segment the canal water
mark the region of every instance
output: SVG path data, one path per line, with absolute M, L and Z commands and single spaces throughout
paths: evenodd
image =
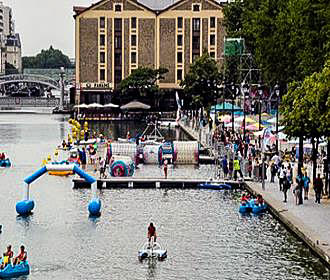
M 234 192 L 220 192 L 216 191 L 144 189 L 134 190 L 102 190 L 99 194 L 103 202 L 102 215 L 99 219 L 89 219 L 87 208 L 91 195 L 90 190 L 73 190 L 70 178 L 62 178 L 45 175 L 31 186 L 31 195 L 36 203 L 34 214 L 28 218 L 16 217 L 15 203 L 22 198 L 23 178 L 35 171 L 40 165 L 43 158 L 53 153 L 55 148 L 67 133 L 68 126 L 63 117 L 47 115 L 28 115 L 0 114 L 0 151 L 6 151 L 13 163 L 13 167 L 9 169 L 0 169 L 0 222 L 3 226 L 3 232 L 0 236 L 0 252 L 5 250 L 6 244 L 12 244 L 16 253 L 19 245 L 25 244 L 27 248 L 32 270 L 30 276 L 20 279 L 163 279 L 295 279 L 329 279 L 329 273 L 316 257 L 311 254 L 309 250 L 269 214 L 258 216 L 241 216 L 238 212 L 240 191 Z M 163 262 L 151 261 L 140 263 L 137 259 L 137 251 L 146 239 L 146 227 L 151 220 L 156 225 L 160 243 L 168 250 L 168 259 Z M 187 176 L 194 173 L 192 168 Z

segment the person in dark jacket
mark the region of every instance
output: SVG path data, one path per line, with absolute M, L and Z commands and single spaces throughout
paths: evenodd
M 321 178 L 320 179 L 320 174 L 317 175 L 319 176 L 315 179 L 314 184 L 315 197 L 316 197 L 315 203 L 319 203 L 320 204 L 321 195 L 323 190 L 323 182 Z

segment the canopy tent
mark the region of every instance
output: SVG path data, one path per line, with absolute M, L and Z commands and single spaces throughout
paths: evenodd
M 107 108 L 117 108 L 120 106 L 112 103 L 107 103 L 109 104 L 106 104 L 102 107 Z
M 94 103 L 87 105 L 87 108 L 103 108 L 103 105 L 97 103 Z
M 147 110 L 151 108 L 152 107 L 148 105 L 140 102 L 138 101 L 131 101 L 133 102 L 129 102 L 129 103 L 124 105 L 120 107 L 120 109 L 125 110 L 136 110 L 138 109 Z
M 88 105 L 87 105 L 83 103 L 84 104 L 76 105 L 73 107 L 76 109 L 80 108 L 78 109 L 84 109 L 88 108 Z
M 242 108 L 239 107 L 235 105 L 231 105 L 233 104 L 226 102 L 224 102 L 220 104 L 215 105 L 217 106 L 212 106 L 211 108 L 211 112 L 215 112 L 215 110 L 220 112 L 221 111 L 233 111 L 231 110 L 238 111 L 243 111 Z

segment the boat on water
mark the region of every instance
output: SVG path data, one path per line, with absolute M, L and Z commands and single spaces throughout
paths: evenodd
M 11 160 L 10 162 L 9 158 L 8 158 L 4 160 L 0 160 L 0 167 L 11 167 Z
M 239 212 L 242 213 L 246 213 L 251 212 L 255 214 L 257 214 L 265 212 L 267 208 L 267 204 L 266 203 L 258 204 L 255 203 L 255 199 L 250 199 L 250 200 L 246 202 L 241 204 L 239 208 Z
M 228 184 L 222 183 L 211 182 L 208 182 L 204 183 L 198 184 L 198 186 L 200 189 L 204 189 L 221 190 L 231 190 L 232 188 L 232 186 Z
M 146 242 L 141 248 L 138 252 L 138 257 L 139 261 L 143 261 L 143 260 L 151 258 L 155 258 L 161 261 L 166 259 L 167 257 L 167 250 L 162 248 L 162 247 L 159 242 L 154 242 L 150 241 L 152 242 Z
M 0 279 L 5 279 L 23 276 L 24 275 L 29 275 L 30 271 L 30 266 L 27 260 L 17 265 L 13 266 L 10 264 L 7 265 L 4 269 L 0 269 Z M 0 259 L 1 264 L 2 263 L 2 259 Z

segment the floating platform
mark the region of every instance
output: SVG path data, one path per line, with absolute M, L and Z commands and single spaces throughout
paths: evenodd
M 217 184 L 228 184 L 235 188 L 239 188 L 245 183 L 242 181 L 233 181 L 217 180 L 195 179 L 173 178 L 167 178 L 169 179 L 161 178 L 142 178 L 122 177 L 118 177 L 114 178 L 112 177 L 108 179 L 97 179 L 97 187 L 100 189 L 130 188 L 136 188 L 134 189 L 143 188 L 159 188 L 196 189 L 200 189 L 199 184 L 207 183 L 211 182 Z M 78 178 L 73 178 L 73 188 L 90 188 L 91 186 L 84 179 Z

